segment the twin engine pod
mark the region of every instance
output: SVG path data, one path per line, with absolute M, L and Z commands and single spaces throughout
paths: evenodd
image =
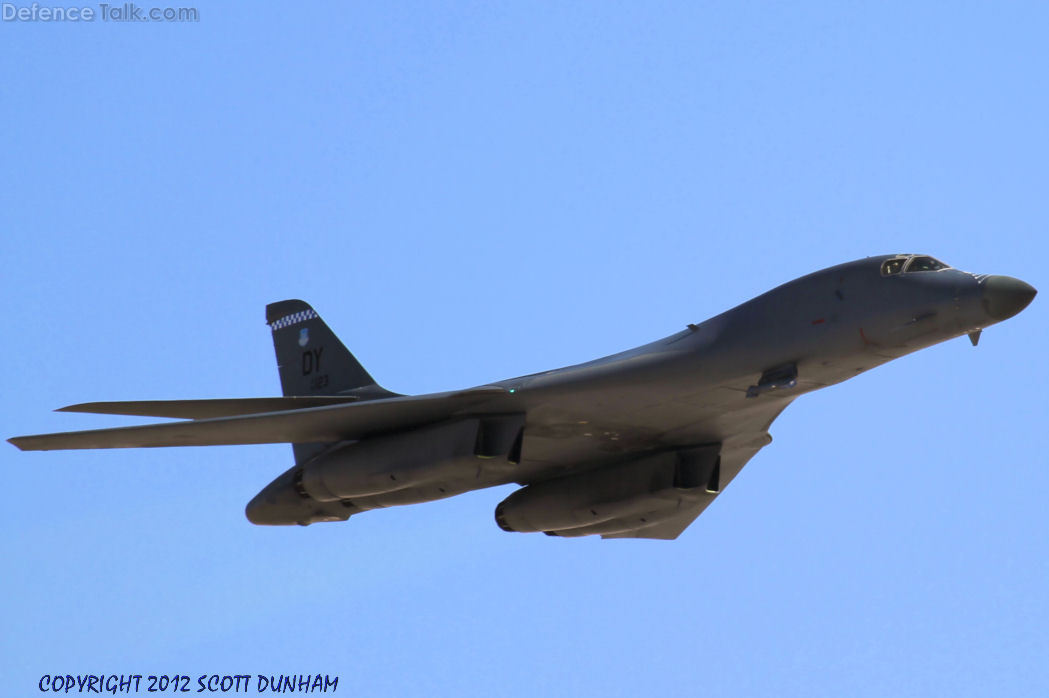
M 550 535 L 573 537 L 598 534 L 608 535 L 655 525 L 671 518 L 681 510 L 692 506 L 720 491 L 720 443 L 649 455 L 632 461 L 527 486 L 515 492 L 497 506 L 495 513 L 496 522 L 505 531 L 528 532 L 542 531 Z
M 472 416 L 406 431 L 374 436 L 354 442 L 339 443 L 285 472 L 259 493 L 247 506 L 246 515 L 253 523 L 267 525 L 309 524 L 314 522 L 344 520 L 354 513 L 371 509 L 436 500 L 477 488 L 477 478 L 485 474 L 506 477 L 512 474 L 520 461 L 525 418 L 523 414 Z
M 452 485 L 473 470 L 463 467 L 463 460 L 502 458 L 506 462 L 516 465 L 520 460 L 524 415 L 495 415 L 467 418 L 389 435 L 370 438 L 338 447 L 318 455 L 303 466 L 300 484 L 303 492 L 317 502 L 352 500 L 358 505 L 365 504 L 369 499 L 426 486 Z M 374 502 L 378 507 L 407 502 L 382 500 Z

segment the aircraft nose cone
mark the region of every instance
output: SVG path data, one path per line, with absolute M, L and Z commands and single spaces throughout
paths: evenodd
M 1037 292 L 1035 288 L 1023 281 L 1012 277 L 992 275 L 985 278 L 981 281 L 983 305 L 988 315 L 996 321 L 1005 320 L 1021 312 L 1032 300 Z

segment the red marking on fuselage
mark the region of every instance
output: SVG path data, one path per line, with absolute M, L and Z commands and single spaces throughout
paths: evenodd
M 872 342 L 866 336 L 862 327 L 859 329 L 859 333 L 865 345 L 870 346 L 876 346 L 876 343 Z
M 825 322 L 825 318 L 818 318 L 820 319 L 813 320 L 810 324 L 815 325 L 821 324 Z

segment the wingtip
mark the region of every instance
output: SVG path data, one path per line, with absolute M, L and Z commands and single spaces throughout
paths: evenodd
M 100 414 L 106 414 L 106 412 L 100 412 L 98 407 L 108 405 L 114 403 L 98 402 L 90 402 L 86 403 L 78 403 L 57 408 L 52 411 L 56 412 L 77 413 Z

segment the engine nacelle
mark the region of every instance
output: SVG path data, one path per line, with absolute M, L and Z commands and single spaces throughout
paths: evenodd
M 318 455 L 303 466 L 301 482 L 303 491 L 312 499 L 323 502 L 370 497 L 439 482 L 460 479 L 470 466 L 464 464 L 480 458 L 502 458 L 515 463 L 520 459 L 520 445 L 524 415 L 495 415 L 468 418 L 355 442 Z
M 478 468 L 511 470 L 513 464 L 520 462 L 525 416 L 521 414 L 482 415 L 337 445 L 307 461 L 295 466 L 274 480 L 247 505 L 246 514 L 253 523 L 266 525 L 307 524 L 314 522 L 344 520 L 353 513 L 381 507 L 435 500 L 472 489 Z
M 699 502 L 702 497 L 719 491 L 720 445 L 716 444 L 654 454 L 631 461 L 525 487 L 512 494 L 496 507 L 495 517 L 499 526 L 506 531 L 529 532 L 539 531 L 567 536 L 616 533 L 645 526 L 676 513 L 681 507 Z

